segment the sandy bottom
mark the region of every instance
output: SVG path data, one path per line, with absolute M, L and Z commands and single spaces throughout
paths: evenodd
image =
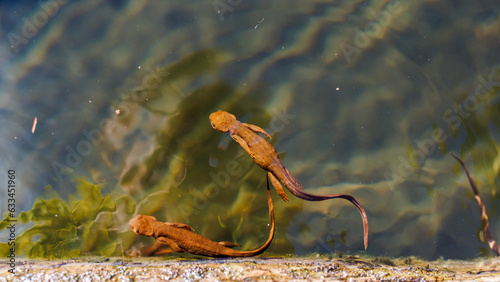
M 348 257 L 335 259 L 324 257 L 310 258 L 262 258 L 193 260 L 189 259 L 171 259 L 149 258 L 135 259 L 99 258 L 92 258 L 61 260 L 22 260 L 16 266 L 15 270 L 16 274 L 9 273 L 5 261 L 0 269 L 0 281 L 96 281 L 100 280 L 119 281 L 168 280 L 218 280 L 316 280 L 320 279 L 337 280 L 369 281 L 384 280 L 411 281 L 448 281 L 453 280 L 500 281 L 500 258 L 472 261 L 440 261 L 426 262 L 411 258 L 401 259 Z

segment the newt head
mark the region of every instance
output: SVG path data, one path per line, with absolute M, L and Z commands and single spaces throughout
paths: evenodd
M 129 225 L 135 234 L 139 235 L 148 236 L 152 236 L 154 232 L 154 228 L 156 220 L 156 218 L 152 216 L 144 215 L 139 215 L 129 221 Z
M 237 121 L 235 116 L 227 112 L 219 110 L 219 111 L 210 114 L 209 119 L 211 124 L 214 129 L 223 132 L 227 132 L 232 125 Z

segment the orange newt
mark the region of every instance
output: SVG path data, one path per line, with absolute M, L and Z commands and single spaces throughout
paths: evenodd
M 146 236 L 151 236 L 161 243 L 170 246 L 175 252 L 187 252 L 198 255 L 213 257 L 247 257 L 259 255 L 267 249 L 273 239 L 275 230 L 274 213 L 273 205 L 268 184 L 267 194 L 269 210 L 270 222 L 271 227 L 268 240 L 260 247 L 252 251 L 239 251 L 228 248 L 240 245 L 226 241 L 216 242 L 194 232 L 192 228 L 186 224 L 173 222 L 158 222 L 155 217 L 146 215 L 139 215 L 129 221 L 129 224 L 135 234 Z
M 272 137 L 263 129 L 255 125 L 240 122 L 231 114 L 227 112 L 219 110 L 219 111 L 212 113 L 209 117 L 212 127 L 216 130 L 223 132 L 229 132 L 230 136 L 243 147 L 243 148 L 253 159 L 258 165 L 268 172 L 268 176 L 280 197 L 286 202 L 288 198 L 281 184 L 282 182 L 290 192 L 297 197 L 309 201 L 321 201 L 334 198 L 343 198 L 353 203 L 361 214 L 364 226 L 364 245 L 366 250 L 368 242 L 368 231 L 369 227 L 366 212 L 362 206 L 353 196 L 344 194 L 315 195 L 304 192 L 302 187 L 294 176 L 284 166 L 280 160 L 274 147 L 256 133 L 261 133 L 270 138 Z

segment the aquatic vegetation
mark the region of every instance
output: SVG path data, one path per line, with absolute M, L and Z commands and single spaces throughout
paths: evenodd
M 93 255 L 110 256 L 115 252 L 120 241 L 116 239 L 120 229 L 116 227 L 121 223 L 117 215 L 126 215 L 134 212 L 135 206 L 131 199 L 125 195 L 119 195 L 115 197 L 110 194 L 106 195 L 102 194 L 103 185 L 96 185 L 80 177 L 74 180 L 77 192 L 69 196 L 67 201 L 62 200 L 50 186 L 45 187 L 46 192 L 44 197 L 40 197 L 35 201 L 31 210 L 21 212 L 16 219 L 18 225 L 34 224 L 15 238 L 17 255 L 24 255 L 30 258 L 64 258 L 85 255 Z M 0 243 L 0 253 L 4 256 L 8 253 L 10 246 L 6 243 Z M 0 230 L 4 229 L 10 224 L 9 217 L 5 217 L 0 223 Z M 118 205 L 119 213 L 115 213 Z
M 495 252 L 497 256 L 500 255 L 500 248 L 494 240 L 489 228 L 489 222 L 488 217 L 485 206 L 481 198 L 477 187 L 468 170 L 463 162 L 459 157 L 454 154 L 450 152 L 450 153 L 460 164 L 463 168 L 469 181 L 470 186 L 474 194 L 479 206 L 481 210 L 481 219 L 485 235 L 486 238 L 491 249 Z

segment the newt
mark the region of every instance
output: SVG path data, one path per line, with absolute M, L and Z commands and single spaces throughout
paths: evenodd
M 286 202 L 289 200 L 281 184 L 281 183 L 294 195 L 299 198 L 309 201 L 321 201 L 336 198 L 342 198 L 347 200 L 356 206 L 362 217 L 364 228 L 364 245 L 366 250 L 368 242 L 368 233 L 369 227 L 366 212 L 360 203 L 352 195 L 342 194 L 314 195 L 305 192 L 303 188 L 297 180 L 288 169 L 286 169 L 280 160 L 274 147 L 256 133 L 261 133 L 270 138 L 272 137 L 263 129 L 258 126 L 241 122 L 237 120 L 235 116 L 227 112 L 220 110 L 209 115 L 209 119 L 211 124 L 214 129 L 222 132 L 228 132 L 233 139 L 242 146 L 245 151 L 251 156 L 255 163 L 267 171 L 268 176 L 280 197 Z
M 239 246 L 235 243 L 224 241 L 220 242 L 216 242 L 194 232 L 193 228 L 183 223 L 171 222 L 163 222 L 157 221 L 155 217 L 147 215 L 139 215 L 129 221 L 129 224 L 134 233 L 144 236 L 151 236 L 161 243 L 170 246 L 175 252 L 188 252 L 192 254 L 213 257 L 247 257 L 259 255 L 268 248 L 274 236 L 275 226 L 274 210 L 268 183 L 267 188 L 267 196 L 269 209 L 270 225 L 270 231 L 268 240 L 260 247 L 251 251 L 240 251 L 229 248 Z

